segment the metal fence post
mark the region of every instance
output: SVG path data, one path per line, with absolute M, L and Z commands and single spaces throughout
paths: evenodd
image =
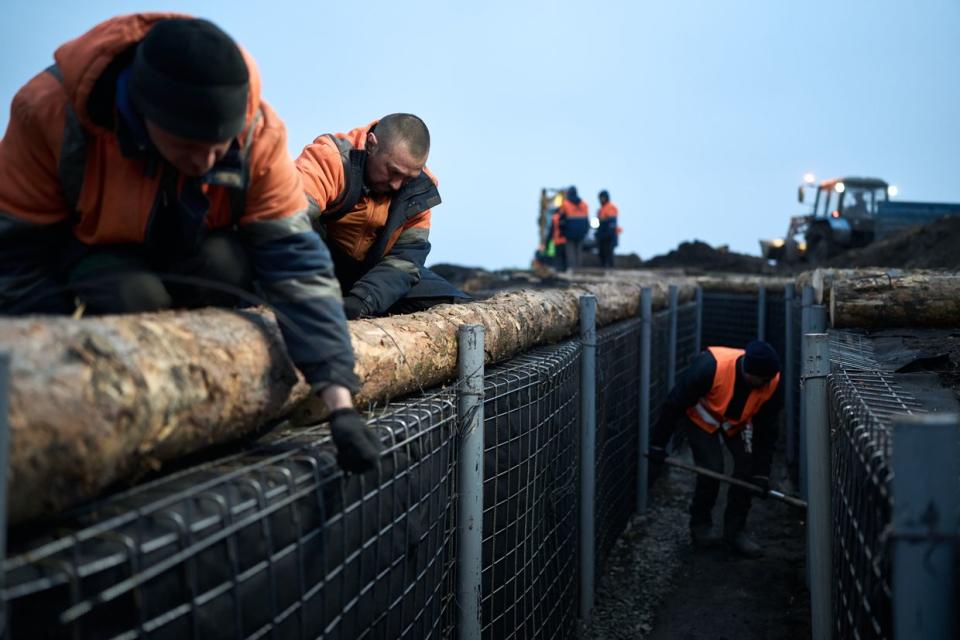
M 481 324 L 459 326 L 459 374 L 458 415 L 460 423 L 460 437 L 458 471 L 457 540 L 457 639 L 462 640 L 479 640 L 481 633 L 481 583 L 482 561 L 484 415 L 484 328 Z
M 805 403 L 801 400 L 799 408 L 799 431 L 798 437 L 799 457 L 799 489 L 801 496 L 804 500 L 808 500 L 807 487 L 807 446 L 805 434 L 806 416 Z M 801 295 L 801 310 L 800 345 L 800 358 L 801 388 L 803 374 L 802 370 L 805 360 L 806 342 L 802 337 L 811 332 L 811 321 L 810 314 L 814 299 L 814 288 L 808 285 L 803 288 Z
M 652 324 L 652 290 L 648 287 L 644 287 L 641 291 L 640 301 L 641 321 L 640 343 L 639 410 L 638 456 L 637 465 L 637 502 L 636 509 L 638 513 L 642 513 L 646 510 L 648 498 L 648 462 L 646 456 L 649 443 L 650 417 L 651 350 Z
M 580 469 L 581 475 L 580 498 L 580 619 L 586 623 L 590 620 L 594 599 L 595 541 L 595 487 L 596 455 L 595 451 L 596 421 L 596 352 L 597 348 L 596 321 L 596 297 L 591 294 L 579 297 L 581 353 L 581 381 L 580 392 L 581 424 Z
M 955 606 L 960 593 L 956 568 L 958 514 L 960 510 L 956 480 L 960 475 L 960 425 L 957 414 L 929 414 L 920 416 L 901 416 L 894 421 L 891 465 L 893 472 L 891 483 L 893 499 L 892 524 L 892 598 L 894 637 L 898 640 L 917 638 L 946 640 L 957 637 Z
M 808 461 L 807 558 L 810 585 L 812 638 L 816 640 L 830 640 L 833 628 L 831 587 L 832 583 L 832 514 L 830 481 L 831 475 L 831 451 L 830 447 L 827 398 L 827 377 L 830 373 L 829 338 L 826 333 L 804 334 L 803 387 L 803 402 L 806 408 L 804 431 Z
M 668 290 L 669 294 L 669 329 L 668 352 L 667 375 L 667 387 L 672 388 L 675 382 L 677 358 L 678 311 L 679 286 L 675 285 L 670 285 Z
M 795 288 L 794 284 L 787 284 L 784 289 L 785 321 L 783 382 L 785 391 L 784 396 L 786 427 L 786 459 L 791 466 L 796 459 L 796 426 L 795 417 L 796 413 L 794 389 L 796 389 L 794 354 L 794 345 L 797 338 L 793 315 L 793 308 L 795 297 Z
M 761 286 L 758 290 L 757 317 L 757 340 L 766 340 L 766 327 L 767 305 L 767 294 L 766 287 Z
M 698 286 L 695 291 L 695 322 L 694 345 L 694 356 L 699 354 L 702 348 L 703 316 L 703 288 Z
M 10 355 L 6 353 L 0 353 L 0 593 L 5 587 L 5 566 L 7 551 L 7 482 L 10 438 L 9 423 L 9 394 L 10 372 Z M 0 597 L 0 638 L 7 638 L 7 611 L 5 598 Z

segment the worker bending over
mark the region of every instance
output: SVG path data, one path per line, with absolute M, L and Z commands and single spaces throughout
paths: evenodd
M 666 447 L 678 423 L 687 436 L 696 465 L 719 473 L 723 472 L 722 442 L 732 454 L 734 465 L 733 476 L 767 490 L 774 444 L 777 437 L 777 419 L 782 406 L 782 392 L 780 388 L 780 361 L 772 347 L 764 341 L 753 341 L 744 349 L 710 347 L 691 362 L 669 394 L 650 439 L 649 456 L 656 472 L 666 457 Z M 763 551 L 744 531 L 752 493 L 740 487 L 731 486 L 728 492 L 723 524 L 723 539 L 735 552 L 748 557 L 758 557 Z M 712 534 L 712 512 L 719 490 L 719 481 L 698 475 L 690 513 L 690 529 L 693 543 L 698 546 L 710 546 L 720 540 Z
M 328 250 L 310 224 L 300 178 L 287 152 L 285 124 L 260 96 L 260 79 L 252 59 L 223 31 L 208 21 L 170 14 L 135 14 L 110 19 L 57 49 L 54 64 L 34 77 L 14 96 L 8 128 L 0 146 L 0 314 L 71 313 L 78 301 L 88 313 L 107 314 L 238 303 L 231 291 L 257 289 L 277 311 L 289 355 L 331 412 L 331 430 L 343 468 L 362 472 L 375 464 L 382 444 L 352 405 L 350 392 L 359 388 L 338 286 Z
M 348 319 L 422 310 L 439 303 L 470 298 L 423 265 L 430 250 L 429 235 L 432 208 L 441 203 L 436 180 L 425 166 L 429 152 L 430 138 L 427 127 L 419 117 L 409 114 L 392 114 L 349 132 L 321 135 L 305 148 L 296 161 L 311 207 L 311 219 L 330 247 L 337 275 L 344 293 L 344 309 Z

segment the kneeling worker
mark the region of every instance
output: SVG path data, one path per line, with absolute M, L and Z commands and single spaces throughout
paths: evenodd
M 431 208 L 441 203 L 435 179 L 425 167 L 430 143 L 428 128 L 419 117 L 409 114 L 392 114 L 346 133 L 320 135 L 303 150 L 296 162 L 311 206 L 311 218 L 315 227 L 325 238 L 333 256 L 336 273 L 344 293 L 344 309 L 348 319 L 418 311 L 443 302 L 470 298 L 423 265 L 430 250 L 429 236 Z
M 780 360 L 767 342 L 753 341 L 744 349 L 710 347 L 691 362 L 667 397 L 658 422 L 651 435 L 649 456 L 655 466 L 666 458 L 665 448 L 679 420 L 688 438 L 696 466 L 723 473 L 722 441 L 733 456 L 734 476 L 768 490 L 773 447 L 777 436 L 777 418 L 782 405 L 782 392 L 779 387 Z M 724 520 L 723 539 L 737 553 L 751 558 L 761 555 L 762 549 L 743 532 L 751 500 L 751 492 L 732 485 L 728 491 Z M 691 509 L 690 529 L 693 543 L 698 546 L 708 546 L 719 541 L 712 534 L 712 510 L 719 491 L 719 481 L 698 475 Z

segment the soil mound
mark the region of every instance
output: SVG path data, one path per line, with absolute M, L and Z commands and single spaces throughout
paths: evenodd
M 851 250 L 837 256 L 829 261 L 829 266 L 844 267 L 878 267 L 960 269 L 960 216 L 950 216 L 926 225 L 909 228 L 895 235 L 862 248 Z
M 716 248 L 698 240 L 690 242 L 683 242 L 675 249 L 664 255 L 654 257 L 643 263 L 643 267 L 649 269 L 676 268 L 682 268 L 689 271 L 713 271 L 737 273 L 774 273 L 774 268 L 769 266 L 764 258 L 736 253 L 722 248 Z

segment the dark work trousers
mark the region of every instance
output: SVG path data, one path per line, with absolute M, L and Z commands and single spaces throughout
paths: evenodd
M 567 264 L 566 243 L 563 244 L 555 245 L 555 253 L 554 262 L 555 268 L 559 273 L 567 270 Z
M 598 248 L 601 267 L 608 268 L 614 268 L 614 254 L 615 238 L 602 238 L 598 240 Z
M 185 256 L 150 256 L 142 245 L 94 246 L 74 264 L 67 274 L 68 287 L 92 314 L 147 312 L 174 307 L 193 308 L 208 306 L 229 307 L 247 303 L 234 295 L 217 288 L 218 284 L 248 291 L 252 290 L 253 275 L 249 256 L 235 231 L 210 232 L 196 254 Z M 178 276 L 188 278 L 190 282 L 177 281 Z
M 743 430 L 730 438 L 720 433 L 709 434 L 684 416 L 681 421 L 691 447 L 695 465 L 720 473 L 724 473 L 724 460 L 721 439 L 732 455 L 734 463 L 733 477 L 748 480 L 752 466 L 752 455 L 746 449 Z M 720 481 L 697 475 L 694 497 L 690 509 L 691 518 L 690 522 L 691 526 L 712 524 L 711 512 L 718 496 Z M 724 536 L 732 536 L 744 529 L 751 501 L 751 494 L 747 490 L 731 485 L 728 489 L 726 506 L 724 516 Z
M 582 240 L 572 240 L 568 239 L 564 246 L 566 247 L 566 269 L 563 270 L 579 268 L 581 265 L 581 250 Z

